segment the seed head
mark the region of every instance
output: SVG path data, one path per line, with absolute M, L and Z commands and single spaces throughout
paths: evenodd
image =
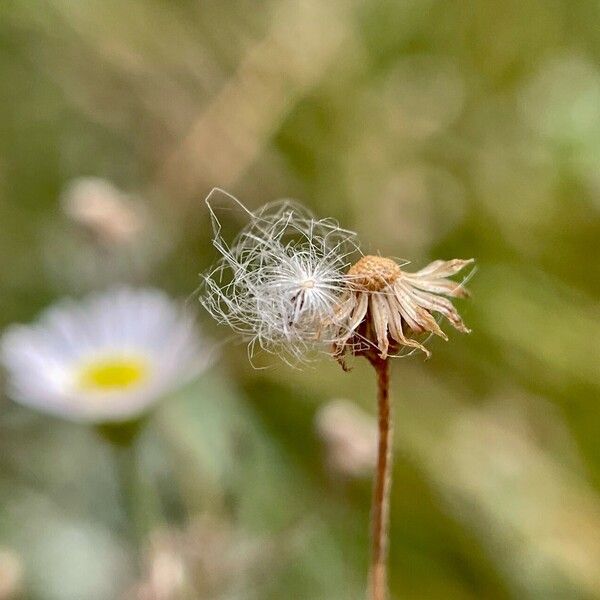
M 420 334 L 435 334 L 447 340 L 433 313 L 442 314 L 458 331 L 469 332 L 456 310 L 447 297 L 465 297 L 468 293 L 461 283 L 449 279 L 474 260 L 436 261 L 416 273 L 408 273 L 395 260 L 378 256 L 360 256 L 355 233 L 341 228 L 332 219 L 317 219 L 301 205 L 287 200 L 273 203 L 253 213 L 232 196 L 215 188 L 206 201 L 213 220 L 213 243 L 222 256 L 215 266 L 203 276 L 199 300 L 218 322 L 227 324 L 248 341 L 250 356 L 257 347 L 280 355 L 285 359 L 302 359 L 315 350 L 324 350 L 340 359 L 347 352 L 357 355 L 376 351 L 381 359 L 400 354 L 406 349 L 418 349 L 429 355 L 421 340 L 415 338 Z M 215 192 L 222 192 L 234 206 L 241 210 L 248 222 L 230 244 L 223 239 L 221 225 L 213 208 L 211 198 Z
M 275 352 L 287 359 L 303 359 L 314 350 L 329 348 L 334 341 L 337 330 L 334 317 L 347 284 L 346 272 L 351 262 L 349 256 L 357 250 L 354 233 L 340 228 L 332 219 L 317 219 L 303 207 L 288 200 L 269 204 L 255 213 L 250 212 L 233 197 L 228 196 L 232 202 L 242 208 L 248 222 L 231 244 L 227 244 L 221 234 L 221 224 L 214 211 L 209 197 L 206 201 L 213 218 L 214 235 L 213 244 L 221 254 L 221 260 L 204 276 L 199 299 L 212 316 L 219 322 L 227 324 L 249 342 L 249 352 L 251 356 L 257 346 L 269 352 Z

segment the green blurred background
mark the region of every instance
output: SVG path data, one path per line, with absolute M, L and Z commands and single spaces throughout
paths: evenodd
M 0 326 L 29 321 L 53 300 L 122 281 L 161 287 L 176 297 L 191 297 L 203 270 L 216 259 L 204 198 L 213 185 L 227 189 L 252 208 L 279 197 L 292 197 L 358 231 L 365 251 L 406 258 L 421 266 L 436 258 L 477 257 L 479 271 L 470 284 L 474 298 L 459 307 L 473 334 L 431 343 L 431 361 L 415 356 L 392 363 L 396 426 L 390 569 L 393 599 L 600 599 L 600 306 L 600 3 L 589 0 L 270 0 L 3 0 L 0 11 Z M 273 369 L 252 370 L 242 345 L 227 343 L 210 372 L 159 406 L 142 438 L 139 500 L 146 519 L 141 571 L 136 568 L 109 452 L 92 430 L 23 409 L 3 397 L 0 404 L 0 598 L 46 600 L 181 599 L 342 600 L 363 598 L 367 567 L 374 380 L 359 361 L 348 375 L 332 361 L 295 371 L 270 359 Z M 134 206 L 141 234 L 109 230 L 64 209 L 82 178 Z M 218 343 L 230 336 L 198 310 L 200 321 Z

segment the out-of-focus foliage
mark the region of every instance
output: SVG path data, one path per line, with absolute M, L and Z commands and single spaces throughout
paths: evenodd
M 252 208 L 279 197 L 293 197 L 357 230 L 366 251 L 407 258 L 419 266 L 434 258 L 477 257 L 479 271 L 471 283 L 474 299 L 460 307 L 473 335 L 432 342 L 433 359 L 405 358 L 393 363 L 396 463 L 392 505 L 391 572 L 393 597 L 421 599 L 571 599 L 600 597 L 600 305 L 600 5 L 590 0 L 361 0 L 201 0 L 4 0 L 0 14 L 0 326 L 30 319 L 52 300 L 118 281 L 155 285 L 186 298 L 198 287 L 198 273 L 215 260 L 204 198 L 213 185 L 228 189 Z M 143 432 L 137 498 L 143 514 L 142 563 L 136 565 L 109 450 L 93 431 L 36 414 L 2 399 L 0 406 L 0 599 L 77 600 L 151 598 L 344 600 L 363 597 L 367 560 L 369 480 L 353 471 L 335 472 L 315 417 L 326 402 L 344 397 L 374 414 L 374 382 L 365 364 L 346 375 L 333 361 L 296 372 L 283 365 L 257 372 L 248 366 L 244 348 L 227 342 L 212 373 L 163 403 Z M 84 214 L 65 208 L 80 177 L 102 178 L 142 230 L 140 235 L 123 236 L 123 213 Z M 213 336 L 223 342 L 230 332 L 214 329 Z M 349 427 L 350 443 L 364 429 Z

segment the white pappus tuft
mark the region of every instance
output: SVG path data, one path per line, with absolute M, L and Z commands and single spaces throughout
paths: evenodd
M 267 205 L 255 213 L 250 212 L 236 198 L 216 188 L 208 196 L 206 202 L 212 218 L 214 232 L 213 243 L 222 257 L 210 271 L 202 276 L 200 301 L 217 322 L 227 324 L 249 342 L 249 353 L 251 357 L 257 348 L 280 354 L 287 360 L 305 359 L 312 351 L 323 349 L 335 341 L 336 331 L 335 322 L 341 294 L 346 286 L 346 273 L 358 248 L 355 232 L 342 229 L 333 219 L 317 219 L 304 207 L 290 200 L 278 201 Z M 243 212 L 248 221 L 246 225 L 229 245 L 223 240 L 221 224 L 215 213 L 211 199 L 217 191 L 222 193 Z

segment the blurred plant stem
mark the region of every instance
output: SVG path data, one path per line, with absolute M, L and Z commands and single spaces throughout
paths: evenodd
M 369 600 L 385 600 L 387 596 L 387 562 L 389 527 L 389 497 L 392 480 L 391 474 L 392 458 L 392 447 L 391 440 L 393 428 L 391 406 L 389 396 L 389 360 L 380 358 L 375 352 L 368 352 L 366 357 L 376 371 L 378 390 L 378 428 L 379 436 L 377 466 L 374 482 L 372 504 L 372 543 L 369 582 Z
M 149 505 L 152 496 L 147 494 L 144 485 L 140 467 L 139 446 L 139 439 L 146 422 L 145 417 L 137 420 L 123 423 L 109 423 L 96 426 L 97 433 L 109 444 L 112 451 L 116 478 L 121 502 L 126 520 L 125 528 L 132 550 L 137 570 L 141 568 L 143 550 L 145 539 L 151 526 L 150 519 L 152 512 Z

